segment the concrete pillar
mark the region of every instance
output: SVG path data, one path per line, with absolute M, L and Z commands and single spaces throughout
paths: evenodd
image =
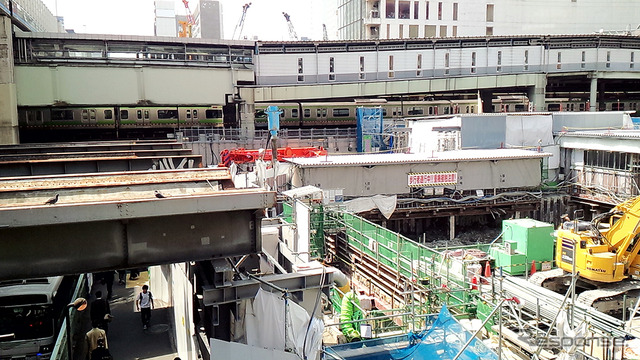
M 12 26 L 10 18 L 5 16 L 0 16 L 0 144 L 4 145 L 9 144 L 19 144 L 18 118 L 17 111 L 17 97 L 16 86 L 14 78 L 14 67 L 12 43 Z
M 449 240 L 454 240 L 455 236 L 455 218 L 457 218 L 453 215 L 452 214 L 449 218 Z
M 598 110 L 597 96 L 598 94 L 598 79 L 595 73 L 591 79 L 590 90 L 589 105 L 589 109 L 588 111 L 594 112 Z
M 480 99 L 482 103 L 482 112 L 485 113 L 494 113 L 492 104 L 493 96 L 493 91 L 489 90 L 481 90 L 480 93 Z
M 255 129 L 255 101 L 254 90 L 250 88 L 239 88 L 239 92 L 240 98 L 244 101 L 239 104 L 240 110 L 239 126 L 244 136 L 251 139 L 254 137 Z
M 527 88 L 527 95 L 530 103 L 529 110 L 532 111 L 545 111 L 546 109 L 545 99 L 547 80 L 545 75 L 538 75 L 536 79 L 536 85 Z

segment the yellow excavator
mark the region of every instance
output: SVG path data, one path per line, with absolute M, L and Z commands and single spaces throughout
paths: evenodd
M 596 216 L 591 222 L 567 219 L 556 232 L 555 260 L 559 269 L 536 273 L 529 281 L 560 292 L 567 289 L 571 274 L 577 273 L 579 277 L 578 287 L 580 291 L 578 301 L 594 307 L 601 311 L 609 313 L 621 312 L 623 299 L 626 294 L 628 305 L 634 305 L 640 291 L 640 282 L 631 279 L 640 276 L 640 259 L 638 255 L 640 248 L 640 197 L 635 197 L 616 206 L 608 212 Z

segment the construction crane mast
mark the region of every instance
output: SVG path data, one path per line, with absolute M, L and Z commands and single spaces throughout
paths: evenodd
M 289 16 L 290 15 L 285 12 L 282 13 L 286 20 L 288 25 L 288 28 L 290 39 L 295 40 L 299 40 Z
M 195 22 L 190 9 L 189 7 L 188 0 L 182 0 L 186 10 L 187 21 L 178 21 L 181 27 L 181 31 L 179 31 L 178 36 L 179 37 L 192 37 L 191 27 L 195 24 Z
M 232 39 L 236 39 L 236 32 L 239 30 L 237 39 L 241 39 L 244 25 L 244 23 L 247 11 L 251 4 L 252 3 L 246 3 L 243 5 L 243 9 L 241 17 L 235 29 L 233 34 Z

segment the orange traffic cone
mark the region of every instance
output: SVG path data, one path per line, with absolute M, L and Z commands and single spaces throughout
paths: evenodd
M 487 261 L 485 266 L 484 275 L 485 278 L 490 278 L 492 276 L 491 269 L 489 261 Z
M 471 290 L 476 290 L 478 289 L 477 285 L 478 281 L 477 283 L 477 278 L 478 277 L 474 276 L 471 281 Z
M 530 276 L 536 273 L 536 267 L 535 260 L 532 260 L 530 274 Z

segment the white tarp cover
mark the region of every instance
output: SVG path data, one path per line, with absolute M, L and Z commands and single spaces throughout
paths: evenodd
M 409 148 L 412 153 L 431 153 L 438 150 L 438 132 L 432 130 L 435 127 L 449 127 L 453 126 L 457 127 L 461 126 L 461 119 L 458 115 L 452 118 L 409 121 L 407 127 L 411 128 L 411 133 L 409 141 Z
M 576 328 L 572 330 L 568 321 L 567 314 L 563 309 L 559 316 L 556 324 L 556 328 L 559 340 L 561 344 L 561 351 L 557 359 L 560 360 L 576 360 L 577 343 L 577 339 L 583 338 L 586 333 L 586 325 L 584 322 Z
M 283 351 L 288 348 L 294 350 L 298 355 L 303 356 L 303 347 L 308 358 L 313 359 L 321 348 L 322 334 L 324 327 L 323 322 L 313 320 L 309 328 L 310 317 L 306 310 L 291 300 L 288 301 L 287 324 L 287 340 L 285 344 L 285 302 L 282 296 L 259 289 L 252 305 L 247 306 L 245 319 L 247 344 L 252 346 Z M 308 326 L 309 330 L 307 335 Z M 305 341 L 306 334 L 306 346 Z
M 551 145 L 554 144 L 552 131 L 553 123 L 553 119 L 551 115 L 510 115 L 506 117 L 506 147 L 531 147 Z
M 376 195 L 375 196 L 358 198 L 344 202 L 346 209 L 355 213 L 358 213 L 371 210 L 377 208 L 385 218 L 389 219 L 395 210 L 397 203 L 397 195 L 390 196 Z

